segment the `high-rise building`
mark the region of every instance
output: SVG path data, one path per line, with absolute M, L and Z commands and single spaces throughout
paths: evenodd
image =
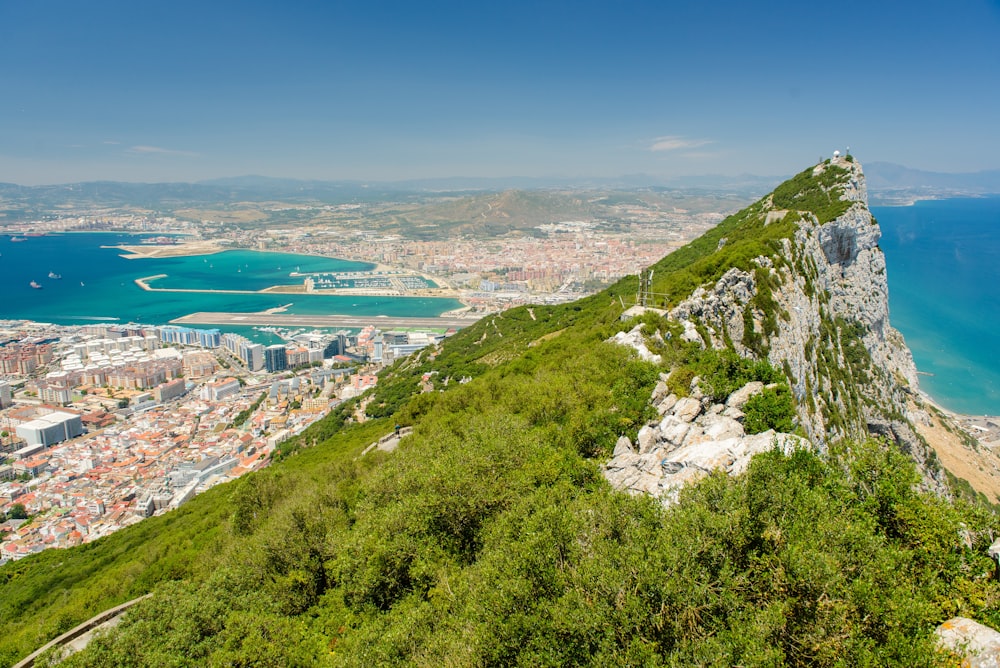
M 263 344 L 253 344 L 247 341 L 246 345 L 240 347 L 240 356 L 250 371 L 259 371 L 265 367 L 264 350 Z
M 268 372 L 272 372 L 281 371 L 287 369 L 287 356 L 286 347 L 280 343 L 266 347 L 264 350 L 264 366 Z

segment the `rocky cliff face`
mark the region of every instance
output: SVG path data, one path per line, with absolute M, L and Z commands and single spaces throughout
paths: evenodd
M 696 325 L 708 330 L 712 344 L 720 348 L 729 342 L 744 356 L 766 356 L 775 367 L 784 370 L 798 402 L 800 423 L 819 449 L 840 437 L 860 437 L 868 433 L 890 437 L 920 464 L 928 487 L 943 489 L 942 476 L 934 456 L 906 419 L 908 394 L 916 391 L 917 379 L 912 356 L 899 332 L 890 326 L 885 260 L 878 243 L 882 232 L 867 207 L 867 194 L 862 167 L 856 162 L 837 157 L 798 177 L 829 196 L 836 207 L 809 211 L 803 194 L 803 208 L 798 208 L 799 194 L 777 191 L 758 205 L 763 227 L 794 219 L 797 227 L 790 238 L 780 238 L 780 252 L 755 258 L 752 271 L 732 268 L 710 287 L 701 287 L 670 311 L 670 317 L 685 324 L 687 338 L 697 338 Z

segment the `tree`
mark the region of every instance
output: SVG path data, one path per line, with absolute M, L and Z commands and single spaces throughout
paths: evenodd
M 27 511 L 24 505 L 20 503 L 15 503 L 10 507 L 8 515 L 10 519 L 27 519 L 28 515 Z

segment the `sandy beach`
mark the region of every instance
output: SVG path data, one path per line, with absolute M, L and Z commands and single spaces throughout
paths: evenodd
M 937 403 L 928 395 L 921 391 L 917 402 L 911 403 L 911 418 L 918 432 L 933 448 L 944 467 L 953 475 L 966 481 L 978 492 L 984 494 L 991 503 L 1000 502 L 1000 430 L 1000 420 L 997 416 L 975 415 L 963 415 L 949 410 Z
M 967 433 L 977 439 L 981 444 L 991 448 L 1000 446 L 1000 417 L 988 415 L 969 415 L 954 412 L 944 407 L 923 391 L 919 391 L 920 396 L 924 403 L 931 405 L 937 410 L 950 418 Z

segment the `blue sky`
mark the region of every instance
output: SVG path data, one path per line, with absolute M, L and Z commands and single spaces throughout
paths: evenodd
M 183 181 L 248 174 L 304 178 L 385 180 L 455 176 L 597 177 L 641 173 L 664 177 L 704 174 L 788 175 L 847 145 L 863 161 L 887 161 L 935 171 L 973 171 L 1000 167 L 1000 1 L 965 0 L 949 2 L 676 2 L 418 2 L 202 1 L 0 0 L 0 181 L 29 184 L 90 180 Z

